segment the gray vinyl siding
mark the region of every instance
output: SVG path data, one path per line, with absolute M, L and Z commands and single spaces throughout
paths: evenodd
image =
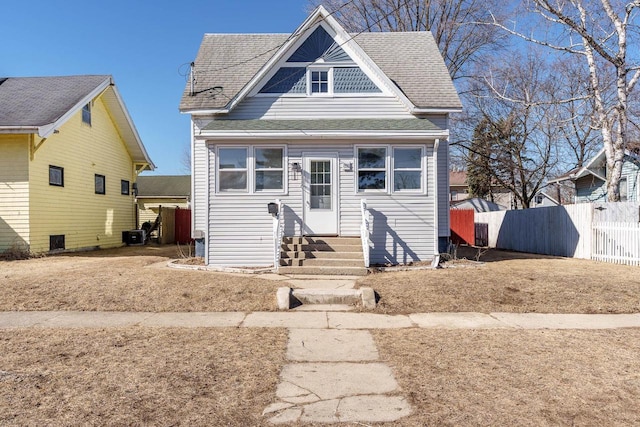
M 438 177 L 437 181 L 438 189 L 438 237 L 450 237 L 449 204 L 449 145 L 447 140 L 440 140 L 437 157 L 438 165 Z
M 375 264 L 388 263 L 402 263 L 432 259 L 434 255 L 435 234 L 434 174 L 436 170 L 433 164 L 433 141 L 427 142 L 425 152 L 427 158 L 425 178 L 427 189 L 426 194 L 388 194 L 356 193 L 355 186 L 356 173 L 354 157 L 354 143 L 349 141 L 334 141 L 318 140 L 287 145 L 287 168 L 288 192 L 284 194 L 261 194 L 249 193 L 232 195 L 215 193 L 215 172 L 211 166 L 209 176 L 209 264 L 220 266 L 273 266 L 272 216 L 267 213 L 267 203 L 280 199 L 284 203 L 285 235 L 301 235 L 303 226 L 303 198 L 301 173 L 293 171 L 293 163 L 302 164 L 303 154 L 338 153 L 339 189 L 338 197 L 339 215 L 339 234 L 343 236 L 359 236 L 361 223 L 360 200 L 365 197 L 373 217 L 371 262 Z M 208 149 L 209 165 L 215 165 L 215 144 L 209 141 Z M 268 143 L 248 142 L 240 145 L 267 145 Z M 352 162 L 355 166 L 350 172 L 346 166 Z M 389 141 L 389 145 L 398 146 L 403 144 Z M 416 142 L 410 141 L 407 145 L 416 146 Z M 225 141 L 218 141 L 219 145 L 225 145 Z
M 207 149 L 204 141 L 200 140 L 195 140 L 193 158 L 194 163 L 192 172 L 193 176 L 193 184 L 192 205 L 194 220 L 192 228 L 193 231 L 202 231 L 206 233 L 207 227 L 207 195 L 208 166 Z
M 311 97 L 304 96 L 300 97 L 283 96 L 279 97 L 261 96 L 254 96 L 244 100 L 229 114 L 228 119 L 308 119 L 321 118 L 325 119 L 334 118 L 414 118 L 403 104 L 395 97 L 374 96 L 368 97 L 364 96 L 356 97 L 323 97 L 319 96 Z

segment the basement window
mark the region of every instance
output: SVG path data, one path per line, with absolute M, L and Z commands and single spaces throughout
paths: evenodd
M 50 251 L 57 250 L 64 250 L 65 248 L 65 235 L 50 235 Z

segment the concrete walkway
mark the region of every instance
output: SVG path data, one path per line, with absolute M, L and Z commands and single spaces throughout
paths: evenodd
M 456 329 L 595 329 L 640 328 L 640 313 L 632 314 L 554 314 L 520 313 L 422 313 L 403 315 L 390 315 L 367 313 L 321 311 L 308 312 L 300 311 L 272 312 L 181 312 L 177 313 L 60 311 L 11 311 L 0 313 L 0 329 L 15 328 L 102 328 L 139 326 L 144 327 L 276 327 L 300 329 L 345 329 L 356 330 L 400 328 Z
M 378 362 L 378 352 L 370 332 L 361 330 L 291 329 L 286 357 L 292 362 L 284 366 L 281 372 L 281 381 L 276 390 L 277 401 L 264 410 L 263 415 L 268 416 L 271 423 L 278 424 L 287 424 L 300 421 L 325 423 L 336 422 L 379 422 L 394 421 L 411 413 L 411 408 L 403 396 L 390 368 L 385 364 Z

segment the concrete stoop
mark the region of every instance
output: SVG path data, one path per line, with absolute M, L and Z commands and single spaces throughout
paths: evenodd
M 269 421 L 274 424 L 284 424 L 300 422 L 318 422 L 323 423 L 346 422 L 392 422 L 411 414 L 411 407 L 402 395 L 392 371 L 386 364 L 378 362 L 379 355 L 370 331 L 290 329 L 287 357 L 292 363 L 284 366 L 281 373 L 281 380 L 276 391 L 277 401 L 263 411 L 263 415 L 271 417 Z
M 360 238 L 354 237 L 284 237 L 281 247 L 279 273 L 284 274 L 340 275 L 360 276 L 368 274 L 368 270 L 364 265 L 364 258 Z
M 372 288 L 348 289 L 297 289 L 286 287 L 280 287 L 277 292 L 277 299 L 278 309 L 283 310 L 287 310 L 302 306 L 319 305 L 325 306 L 329 305 L 344 306 L 361 305 L 365 308 L 373 310 L 376 306 L 376 302 L 375 293 Z

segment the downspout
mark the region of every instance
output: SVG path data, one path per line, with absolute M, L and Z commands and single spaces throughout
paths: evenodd
M 434 222 L 435 226 L 434 251 L 434 256 L 431 267 L 436 268 L 439 264 L 440 257 L 439 252 L 439 228 L 438 209 L 439 205 L 438 188 L 438 152 L 440 141 L 440 139 L 434 139 L 434 152 L 433 157 L 434 167 L 432 168 L 434 176 L 434 190 L 433 194 L 434 198 Z

